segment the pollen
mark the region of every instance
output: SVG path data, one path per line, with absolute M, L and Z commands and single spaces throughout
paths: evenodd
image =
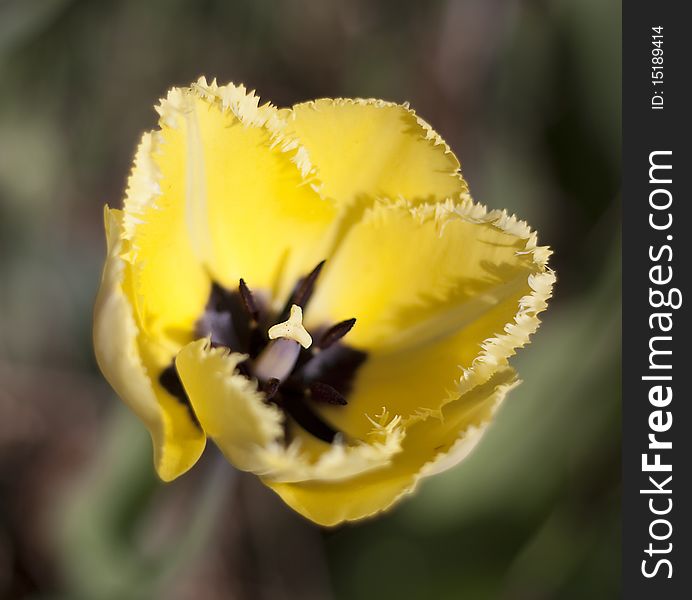
M 290 311 L 290 315 L 288 319 L 271 327 L 268 331 L 268 337 L 272 340 L 279 338 L 283 338 L 293 340 L 299 343 L 302 347 L 306 349 L 310 347 L 312 343 L 312 338 L 308 332 L 304 327 L 302 321 L 302 308 L 296 304 L 292 304 Z

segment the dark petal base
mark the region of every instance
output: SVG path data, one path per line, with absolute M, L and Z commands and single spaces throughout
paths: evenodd
M 164 369 L 159 376 L 159 382 L 166 391 L 180 402 L 185 405 L 195 425 L 201 429 L 198 419 L 193 409 L 189 398 L 183 386 L 174 363 Z
M 342 340 L 355 324 L 356 319 L 349 319 L 323 329 L 316 343 L 308 349 L 302 349 L 292 372 L 283 382 L 273 378 L 260 383 L 260 390 L 265 393 L 267 401 L 279 407 L 292 421 L 314 437 L 331 444 L 340 432 L 317 414 L 311 405 L 319 403 L 345 407 L 358 369 L 368 357 L 365 353 L 345 345 Z M 315 269 L 297 283 L 291 296 L 279 314 L 274 314 L 253 295 L 245 281 L 240 279 L 238 291 L 230 291 L 216 283 L 212 284 L 209 298 L 203 314 L 196 324 L 195 335 L 199 338 L 209 336 L 213 347 L 224 347 L 234 352 L 248 354 L 250 359 L 237 366 L 240 373 L 249 378 L 253 378 L 252 363 L 271 342 L 265 333 L 272 324 L 286 320 L 292 305 L 306 307 L 325 261 L 321 261 Z M 197 424 L 190 402 L 173 363 L 160 374 L 159 382 L 172 395 L 187 406 Z

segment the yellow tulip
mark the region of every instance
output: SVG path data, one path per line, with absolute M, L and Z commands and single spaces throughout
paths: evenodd
M 318 100 L 279 110 L 240 86 L 220 86 L 202 78 L 188 88 L 173 88 L 158 106 L 159 129 L 144 134 L 136 154 L 122 210 L 105 209 L 108 252 L 95 309 L 94 342 L 99 367 L 117 393 L 145 423 L 152 436 L 156 471 L 167 482 L 194 466 L 210 437 L 233 466 L 256 474 L 291 507 L 314 522 L 327 526 L 375 515 L 412 491 L 422 478 L 458 463 L 473 449 L 507 393 L 519 380 L 507 361 L 537 328 L 555 279 L 546 262 L 550 254 L 527 225 L 502 211 L 489 211 L 471 200 L 456 157 L 436 132 L 406 106 L 375 100 Z

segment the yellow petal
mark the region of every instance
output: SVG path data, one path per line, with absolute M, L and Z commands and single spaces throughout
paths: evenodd
M 277 445 L 262 453 L 269 468 L 263 475 L 275 482 L 289 482 L 316 481 L 337 483 L 367 473 L 375 472 L 387 467 L 394 456 L 401 452 L 405 433 L 401 425 L 401 418 L 384 411 L 369 420 L 370 427 L 360 440 L 347 442 L 338 435 L 333 444 L 326 444 L 296 427 L 293 432 L 294 438 L 287 448 Z
M 257 389 L 256 383 L 237 373 L 235 367 L 248 356 L 230 352 L 224 348 L 211 348 L 208 339 L 200 339 L 185 346 L 176 357 L 176 367 L 200 423 L 205 431 L 218 445 L 228 460 L 240 469 L 253 472 L 262 471 L 264 465 L 259 459 L 258 449 L 273 444 L 283 436 L 282 415 L 278 408 L 264 402 L 263 396 Z
M 237 287 L 239 278 L 244 278 L 252 289 L 274 292 L 290 281 L 290 286 L 321 259 L 324 233 L 333 220 L 335 209 L 331 202 L 323 199 L 303 180 L 291 157 L 273 138 L 278 111 L 270 105 L 258 106 L 259 98 L 241 86 L 219 86 L 201 79 L 190 88 L 173 90 L 159 108 L 164 145 L 159 163 L 167 193 L 174 195 L 184 210 L 193 250 L 218 282 L 228 287 Z
M 516 348 L 526 343 L 539 324 L 537 314 L 545 309 L 555 275 L 546 268 L 548 250 L 536 246 L 536 238 L 526 225 L 499 212 L 488 213 L 469 201 L 458 206 L 450 202 L 411 208 L 406 204 L 376 205 L 347 233 L 335 256 L 327 262 L 318 288 L 306 313 L 306 325 L 312 329 L 352 317 L 358 320 L 346 339 L 347 343 L 368 353 L 368 358 L 358 373 L 347 411 L 325 406 L 320 412 L 342 430 L 356 437 L 368 425 L 364 416 L 384 404 L 405 419 L 420 412 L 434 411 L 486 379 L 505 364 Z
M 157 382 L 152 382 L 142 351 L 141 336 L 130 301 L 123 291 L 123 283 L 130 266 L 120 257 L 123 243 L 123 213 L 105 208 L 105 218 L 108 252 L 94 313 L 94 345 L 97 361 L 104 375 L 116 392 L 145 424 L 149 430 L 153 441 L 155 466 L 162 479 L 171 480 L 187 470 L 197 461 L 205 445 L 205 436 L 193 422 L 188 409 L 161 389 Z
M 94 310 L 93 337 L 96 360 L 105 377 L 117 393 L 146 425 L 150 431 L 160 433 L 162 429 L 160 410 L 141 360 L 137 343 L 138 330 L 133 315 L 132 308 L 122 290 L 123 271 L 126 265 L 119 255 L 122 247 L 122 212 L 105 207 L 104 214 L 107 245 L 107 256 L 97 297 Z
M 145 134 L 138 149 L 126 196 L 122 255 L 126 262 L 122 285 L 138 325 L 137 347 L 162 415 L 168 447 L 158 450 L 157 468 L 162 479 L 172 479 L 191 466 L 203 450 L 205 438 L 186 407 L 162 388 L 157 379 L 183 345 L 194 339 L 194 327 L 209 297 L 210 275 L 228 287 L 236 286 L 241 275 L 259 292 L 273 290 L 280 275 L 294 283 L 300 274 L 314 266 L 313 257 L 308 255 L 311 242 L 320 241 L 322 229 L 330 222 L 332 206 L 303 183 L 290 157 L 272 144 L 266 124 L 277 115 L 272 106 L 259 107 L 257 97 L 231 85 L 220 88 L 201 79 L 192 89 L 173 89 L 159 107 L 161 130 Z
M 286 113 L 285 138 L 298 145 L 295 160 L 307 178 L 311 177 L 323 196 L 336 199 L 340 205 L 349 204 L 360 196 L 419 199 L 435 197 L 441 199 L 456 195 L 468 189 L 459 172 L 459 162 L 441 137 L 425 122 L 406 106 L 377 100 L 349 99 L 322 99 L 296 105 Z
M 186 158 L 166 150 L 166 140 L 162 132 L 145 133 L 136 153 L 133 170 L 129 178 L 124 207 L 121 255 L 126 263 L 123 273 L 122 288 L 133 309 L 138 328 L 137 341 L 140 357 L 158 405 L 163 425 L 163 435 L 154 441 L 155 466 L 159 475 L 165 482 L 176 478 L 195 464 L 204 449 L 206 437 L 194 421 L 189 408 L 162 388 L 158 380 L 161 373 L 170 363 L 180 346 L 192 338 L 194 325 L 207 300 L 210 284 L 209 277 L 194 251 L 186 222 L 186 207 L 179 192 L 170 182 L 185 167 Z
M 185 156 L 172 150 L 161 132 L 145 133 L 136 153 L 133 171 L 129 179 L 124 208 L 124 240 L 123 255 L 129 264 L 128 279 L 125 286 L 141 329 L 153 337 L 184 344 L 203 308 L 209 295 L 210 283 L 208 276 L 193 249 L 186 223 L 186 210 L 183 193 L 174 183 L 185 170 Z
M 210 348 L 208 340 L 202 339 L 189 344 L 181 350 L 176 359 L 176 367 L 202 427 L 215 442 L 230 462 L 239 469 L 270 477 L 275 481 L 298 481 L 311 480 L 336 481 L 385 467 L 394 455 L 400 451 L 403 432 L 398 426 L 398 419 L 394 418 L 383 424 L 373 422 L 362 444 L 351 445 L 338 441 L 333 444 L 310 445 L 309 436 L 299 434 L 287 448 L 284 444 L 283 413 L 273 405 L 266 403 L 264 394 L 258 391 L 256 381 L 247 379 L 236 371 L 237 365 L 248 357 L 219 348 Z
M 368 517 L 387 509 L 398 500 L 413 491 L 421 478 L 465 458 L 477 444 L 494 412 L 509 390 L 516 385 L 516 375 L 512 369 L 507 368 L 499 371 L 486 383 L 475 388 L 456 401 L 446 406 L 443 411 L 443 419 L 438 419 L 430 415 L 419 420 L 408 428 L 401 452 L 395 455 L 387 468 L 340 482 L 325 483 L 309 481 L 301 483 L 278 483 L 266 478 L 262 480 L 292 508 L 307 518 L 321 525 L 333 526 L 345 521 L 351 521 Z M 445 457 L 448 452 L 453 454 L 445 465 Z

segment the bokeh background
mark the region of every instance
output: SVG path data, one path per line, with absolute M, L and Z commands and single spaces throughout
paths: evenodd
M 139 599 L 458 599 L 617 598 L 620 570 L 620 3 L 603 0 L 353 0 L 119 0 L 0 0 L 0 598 Z M 483 442 L 463 465 L 424 484 L 419 493 L 380 519 L 325 532 L 291 513 L 253 478 L 234 472 L 210 450 L 196 469 L 171 485 L 159 484 L 152 470 L 150 443 L 144 428 L 120 403 L 97 371 L 91 348 L 91 313 L 104 253 L 102 204 L 119 205 L 133 152 L 141 131 L 155 126 L 154 104 L 171 85 L 191 83 L 200 73 L 246 84 L 280 106 L 321 96 L 362 96 L 409 102 L 455 149 L 474 197 L 493 208 L 508 208 L 538 228 L 541 242 L 552 246 L 559 279 L 554 300 L 533 343 L 514 360 L 525 383 L 511 395 Z

